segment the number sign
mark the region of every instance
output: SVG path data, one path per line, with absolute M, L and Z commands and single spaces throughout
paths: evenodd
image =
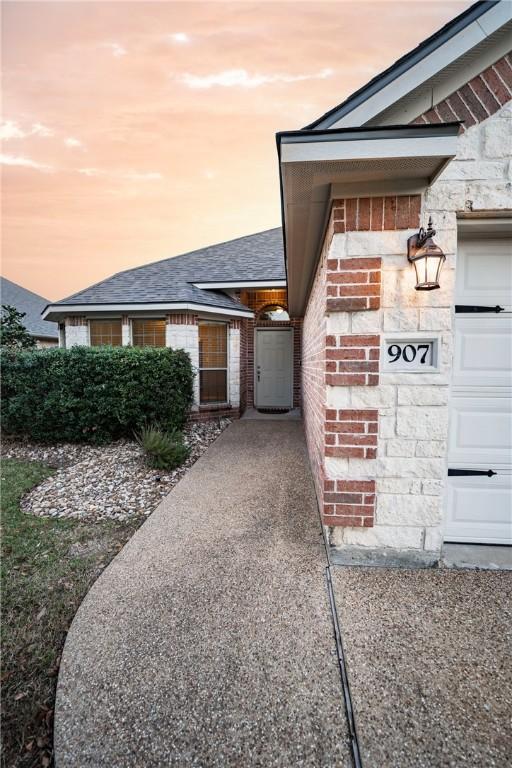
M 436 357 L 436 341 L 432 339 L 391 339 L 389 338 L 384 341 L 383 355 L 385 367 L 385 371 L 389 373 L 394 372 L 431 372 L 437 368 Z

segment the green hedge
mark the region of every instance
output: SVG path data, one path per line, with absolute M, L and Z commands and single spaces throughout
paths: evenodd
M 54 349 L 13 352 L 5 349 L 1 351 L 2 375 L 2 426 L 5 432 L 30 438 L 39 442 L 69 441 L 102 443 L 125 436 L 133 438 L 133 431 L 157 421 L 164 429 L 179 429 L 183 426 L 192 401 L 194 375 L 188 354 L 181 350 L 150 348 L 75 347 L 70 349 Z

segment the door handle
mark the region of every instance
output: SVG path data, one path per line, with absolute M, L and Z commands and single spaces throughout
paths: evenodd
M 260 366 L 257 366 L 257 380 L 260 381 L 260 375 L 261 371 Z
M 484 476 L 491 477 L 497 474 L 497 472 L 490 470 L 482 470 L 460 469 L 448 469 L 448 476 Z
M 506 310 L 499 305 L 494 306 L 468 305 L 455 305 L 455 313 L 492 313 L 490 312 L 499 313 Z

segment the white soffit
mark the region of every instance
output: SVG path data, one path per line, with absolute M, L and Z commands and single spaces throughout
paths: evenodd
M 456 154 L 459 123 L 431 126 L 408 126 L 380 129 L 346 129 L 342 131 L 305 131 L 278 134 L 288 283 L 289 308 L 292 315 L 302 315 L 321 246 L 333 196 L 345 196 L 418 193 L 425 190 Z

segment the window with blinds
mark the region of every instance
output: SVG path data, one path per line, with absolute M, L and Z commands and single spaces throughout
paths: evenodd
M 90 329 L 90 342 L 91 346 L 100 346 L 105 345 L 118 346 L 122 345 L 121 319 L 113 319 L 111 320 L 91 320 L 89 325 Z
M 223 403 L 227 401 L 227 327 L 225 323 L 199 322 L 199 367 L 200 389 L 200 404 Z
M 165 332 L 166 324 L 164 319 L 132 319 L 132 345 L 140 347 L 146 346 L 159 347 L 165 347 Z

